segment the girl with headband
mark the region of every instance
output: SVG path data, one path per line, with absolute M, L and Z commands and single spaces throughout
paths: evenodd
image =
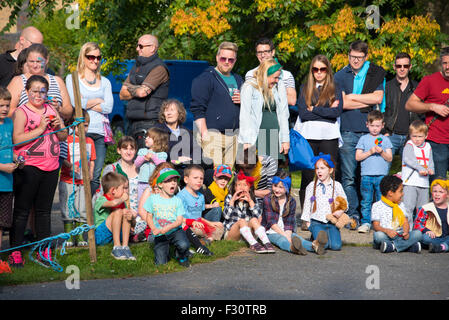
M 275 251 L 266 234 L 265 229 L 260 223 L 259 219 L 261 215 L 261 209 L 255 200 L 254 191 L 254 178 L 250 176 L 246 176 L 242 170 L 234 179 L 228 194 L 225 199 L 224 210 L 223 214 L 225 231 L 224 239 L 238 241 L 242 236 L 249 244 L 251 250 L 257 253 L 274 253 Z M 264 244 L 262 245 L 254 238 L 251 228 L 255 234 L 261 241 Z
M 315 167 L 315 176 L 314 181 L 310 182 L 306 189 L 303 211 L 301 219 L 306 222 L 308 229 L 312 232 L 312 236 L 314 240 L 312 243 L 314 248 L 319 254 L 323 254 L 325 249 L 336 250 L 340 250 L 342 246 L 341 235 L 339 229 L 326 218 L 326 215 L 331 214 L 338 218 L 343 214 L 343 210 L 334 211 L 334 201 L 336 197 L 343 197 L 347 202 L 347 198 L 341 184 L 335 180 L 335 166 L 330 155 L 321 153 L 312 159 Z
M 279 153 L 287 155 L 290 147 L 289 132 L 289 113 L 286 90 L 283 82 L 279 80 L 282 67 L 275 59 L 270 59 L 262 62 L 255 73 L 255 77 L 248 80 L 243 84 L 241 91 L 241 104 L 238 142 L 244 145 L 245 149 L 252 145 L 256 145 L 260 130 L 263 130 L 260 135 L 262 139 L 258 144 L 258 148 L 262 154 L 270 155 L 276 159 L 280 158 Z M 279 145 L 270 145 L 270 137 L 274 131 L 279 138 Z
M 262 225 L 265 229 L 270 242 L 282 250 L 301 255 L 306 255 L 307 251 L 314 252 L 314 250 L 311 242 L 304 239 L 296 234 L 296 222 L 295 218 L 296 202 L 290 193 L 291 187 L 291 179 L 285 171 L 280 171 L 272 180 L 272 193 L 264 197 L 263 206 Z

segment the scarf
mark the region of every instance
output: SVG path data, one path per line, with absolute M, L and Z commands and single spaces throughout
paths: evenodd
M 392 207 L 393 211 L 392 225 L 393 229 L 396 229 L 404 224 L 405 220 L 405 216 L 403 212 L 397 203 L 395 203 L 389 200 L 385 197 L 381 195 L 381 200 L 390 207 Z
M 255 167 L 251 173 L 251 176 L 254 177 L 254 187 L 257 191 L 257 187 L 259 182 L 261 178 L 261 173 L 262 165 L 261 160 L 260 162 L 258 158 L 257 161 L 257 162 Z M 257 155 L 256 156 L 257 158 Z
M 224 202 L 225 198 L 228 193 L 228 189 L 226 186 L 225 189 L 223 189 L 218 186 L 214 180 L 208 188 L 210 188 L 209 189 L 215 197 L 211 202 L 212 203 L 215 201 L 219 203 L 223 211 L 224 209 Z
M 360 70 L 354 78 L 353 85 L 353 94 L 361 94 L 363 89 L 364 84 L 366 79 L 366 75 L 370 65 L 370 61 L 366 61 Z

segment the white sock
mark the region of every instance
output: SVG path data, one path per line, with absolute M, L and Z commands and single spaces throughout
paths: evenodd
M 256 231 L 255 229 L 255 233 L 262 242 L 264 244 L 266 244 L 270 242 L 266 234 L 265 229 L 263 226 L 260 226 Z
M 253 245 L 257 243 L 257 242 L 253 236 L 251 232 L 251 229 L 247 226 L 240 228 L 240 233 L 247 242 L 251 245 Z

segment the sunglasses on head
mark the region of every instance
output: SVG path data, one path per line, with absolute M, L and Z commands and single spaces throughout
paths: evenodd
M 102 56 L 100 55 L 101 56 L 89 55 L 85 55 L 85 56 L 89 61 L 93 61 L 96 60 L 101 61 Z
M 234 63 L 236 59 L 235 58 L 231 58 L 221 57 L 220 56 L 219 61 L 223 63 L 228 62 L 232 64 Z
M 327 72 L 327 67 L 318 68 L 316 67 L 312 67 L 312 72 L 315 73 L 320 72 L 322 73 Z
M 401 65 L 397 64 L 396 63 L 395 68 L 399 69 L 403 68 L 405 69 L 409 69 L 410 65 L 410 64 Z

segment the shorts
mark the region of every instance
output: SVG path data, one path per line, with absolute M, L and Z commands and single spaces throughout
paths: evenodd
M 13 192 L 0 192 L 0 228 L 10 228 L 12 224 L 13 210 Z
M 99 246 L 108 244 L 113 242 L 113 235 L 106 225 L 106 221 L 103 222 L 103 223 L 98 226 L 95 230 L 95 239 L 96 245 L 100 245 Z M 122 236 L 120 233 L 120 238 L 122 238 Z

